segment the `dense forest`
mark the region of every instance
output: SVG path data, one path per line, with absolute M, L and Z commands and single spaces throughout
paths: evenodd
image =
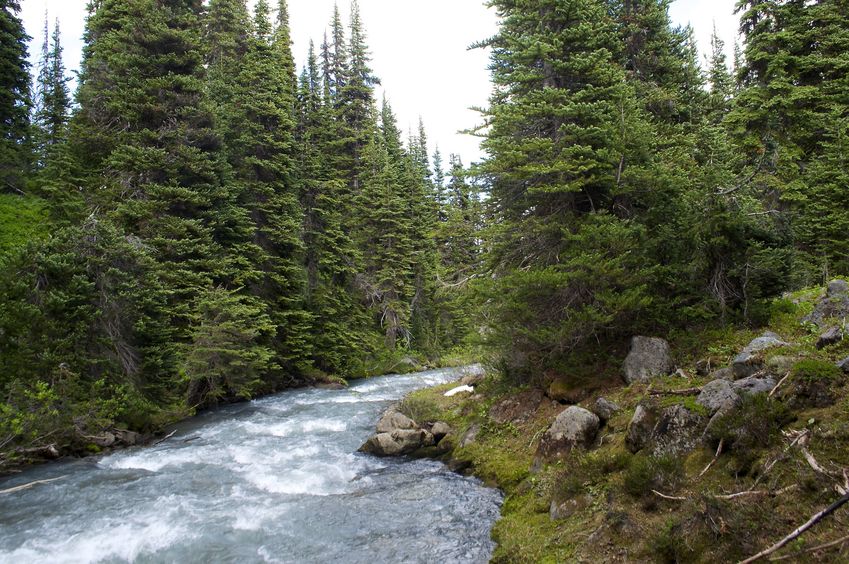
M 269 3 L 259 0 L 252 15 L 243 0 L 173 2 L 108 0 L 90 3 L 82 65 L 74 103 L 70 95 L 58 28 L 45 36 L 34 85 L 31 89 L 25 37 L 16 2 L 3 1 L 2 240 L 0 275 L 0 445 L 85 447 L 106 428 L 148 431 L 202 407 L 335 377 L 355 377 L 408 368 L 410 355 L 425 361 L 461 342 L 469 323 L 454 293 L 441 290 L 476 262 L 477 199 L 458 156 L 450 156 L 450 181 L 438 150 L 431 160 L 423 127 L 404 141 L 388 101 L 378 105 L 364 26 L 355 3 L 348 24 L 334 11 L 328 34 L 298 74 L 292 53 L 287 3 L 281 0 L 272 14 Z
M 849 272 L 849 166 L 849 7 L 844 0 L 741 0 L 738 5 L 743 42 L 730 62 L 716 33 L 704 67 L 691 29 L 672 25 L 668 0 L 490 0 L 500 19 L 499 32 L 474 47 L 490 49 L 493 93 L 479 129 L 486 159 L 467 170 L 457 156 L 430 155 L 424 128 L 403 139 L 389 103 L 377 104 L 364 23 L 354 3 L 347 23 L 334 11 L 327 35 L 299 72 L 292 53 L 286 0 L 272 7 L 259 0 L 252 15 L 241 0 L 96 0 L 90 3 L 82 67 L 72 101 L 58 30 L 46 33 L 38 69 L 28 69 L 26 38 L 15 0 L 2 0 L 0 199 L 0 444 L 9 449 L 55 444 L 78 450 L 106 428 L 148 431 L 201 407 L 321 380 L 391 371 L 408 355 L 435 361 L 454 346 L 480 344 L 515 381 L 525 384 L 618 354 L 632 334 L 666 334 L 692 326 L 761 323 L 769 297 Z

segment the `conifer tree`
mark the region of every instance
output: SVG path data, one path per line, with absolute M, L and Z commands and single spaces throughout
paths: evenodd
M 622 326 L 648 303 L 644 285 L 645 275 L 635 241 L 641 235 L 637 224 L 617 219 L 630 214 L 630 195 L 624 183 L 627 163 L 641 140 L 630 136 L 640 130 L 639 112 L 627 103 L 634 98 L 616 54 L 617 31 L 604 3 L 596 0 L 571 0 L 567 2 L 541 1 L 530 7 L 509 2 L 493 2 L 502 17 L 500 32 L 491 40 L 494 93 L 487 113 L 491 129 L 483 145 L 490 156 L 481 169 L 491 178 L 490 197 L 498 225 L 491 235 L 490 268 L 496 279 L 490 288 L 495 314 L 492 337 L 506 353 L 507 364 L 516 370 L 556 366 L 588 338 Z
M 711 51 L 708 61 L 708 82 L 710 86 L 709 113 L 710 119 L 715 123 L 721 121 L 730 109 L 730 102 L 734 92 L 734 85 L 732 76 L 727 64 L 727 58 L 725 52 L 725 44 L 719 36 L 715 26 L 711 38 Z
M 296 375 L 307 366 L 312 351 L 308 338 L 310 317 L 304 309 L 305 272 L 303 268 L 302 213 L 294 180 L 293 159 L 295 123 L 294 118 L 295 97 L 293 67 L 287 20 L 278 21 L 277 29 L 272 32 L 267 0 L 259 0 L 256 5 L 254 27 L 247 54 L 238 77 L 242 102 L 234 108 L 235 123 L 241 124 L 232 141 L 233 164 L 236 177 L 244 186 L 241 202 L 250 215 L 254 228 L 253 242 L 262 251 L 256 268 L 259 272 L 257 280 L 249 282 L 254 294 L 267 304 L 269 313 L 276 327 L 276 334 L 273 347 L 277 355 L 274 360 L 291 375 Z M 285 2 L 280 1 L 285 15 Z
M 30 132 L 29 113 L 31 104 L 30 81 L 27 44 L 29 38 L 19 17 L 20 5 L 18 0 L 0 0 L 0 192 L 22 191 L 27 174 L 30 161 L 29 136 Z
M 47 22 L 45 19 L 44 39 L 37 81 L 34 120 L 34 142 L 38 165 L 43 168 L 65 138 L 71 103 L 68 85 L 70 78 L 66 76 L 66 72 L 62 56 L 61 36 L 59 22 L 57 18 L 52 35 L 48 36 Z
M 96 5 L 88 21 L 78 100 L 80 107 L 71 124 L 71 141 L 86 182 L 88 205 L 106 211 L 126 233 L 156 252 L 159 276 L 169 291 L 169 307 L 159 312 L 174 325 L 177 342 L 187 341 L 196 300 L 212 286 L 243 283 L 238 253 L 228 252 L 245 239 L 245 218 L 235 204 L 234 196 L 222 187 L 223 161 L 205 96 L 200 18 L 203 3 L 196 1 L 165 4 L 151 0 L 132 2 L 108 0 Z
M 305 262 L 307 273 L 307 308 L 313 316 L 311 341 L 314 345 L 314 361 L 317 368 L 330 373 L 342 373 L 367 352 L 365 333 L 370 330 L 367 317 L 355 294 L 356 265 L 360 263 L 359 254 L 347 228 L 351 220 L 344 215 L 353 208 L 345 199 L 347 192 L 347 183 L 335 168 L 335 161 L 329 158 L 335 139 L 334 110 L 327 86 L 327 81 L 323 81 L 314 49 L 311 44 L 307 64 L 302 74 L 298 95 L 299 119 L 295 165 L 304 215 Z

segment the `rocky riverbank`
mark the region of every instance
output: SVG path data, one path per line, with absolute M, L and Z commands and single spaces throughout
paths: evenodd
M 634 337 L 627 356 L 599 375 L 599 385 L 563 394 L 563 377 L 548 385 L 517 387 L 496 371 L 469 383 L 473 390 L 451 395 L 456 383 L 416 392 L 384 415 L 375 435 L 362 448 L 378 455 L 436 456 L 458 471 L 472 473 L 506 492 L 501 518 L 492 533 L 499 546 L 493 561 L 639 561 L 736 562 L 768 548 L 820 511 L 846 496 L 849 485 L 849 340 L 844 338 L 843 319 L 849 315 L 849 284 L 836 280 L 824 290 L 803 291 L 775 302 L 769 324 L 757 330 L 704 331 L 677 338 Z M 846 562 L 849 548 L 845 533 L 849 516 L 837 510 L 775 555 L 826 562 Z

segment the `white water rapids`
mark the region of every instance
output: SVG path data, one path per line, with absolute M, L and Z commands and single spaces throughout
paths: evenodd
M 361 381 L 342 391 L 310 389 L 292 391 L 205 413 L 177 426 L 177 434 L 157 446 L 128 449 L 101 457 L 45 465 L 0 481 L 0 489 L 61 476 L 61 480 L 0 496 L 0 562 L 14 564 L 100 562 L 186 563 L 191 562 L 352 563 L 416 562 L 457 563 L 487 562 L 494 546 L 488 533 L 499 514 L 501 495 L 478 481 L 452 473 L 440 463 L 425 460 L 381 459 L 356 452 L 386 407 L 412 390 L 456 380 L 463 370 L 447 369 L 400 376 L 388 376 Z

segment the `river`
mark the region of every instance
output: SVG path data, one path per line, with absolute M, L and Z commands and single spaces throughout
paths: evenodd
M 157 446 L 127 449 L 99 457 L 44 465 L 1 481 L 0 489 L 62 476 L 60 480 L 0 496 L 0 563 L 68 562 L 256 562 L 283 563 L 486 562 L 494 549 L 489 532 L 499 515 L 501 494 L 474 479 L 456 475 L 439 463 L 430 460 L 382 459 L 355 452 L 372 432 L 382 410 L 412 390 L 456 380 L 461 369 L 444 369 L 400 376 L 388 376 L 359 381 L 344 390 L 301 389 L 204 413 L 176 426 L 177 434 Z

